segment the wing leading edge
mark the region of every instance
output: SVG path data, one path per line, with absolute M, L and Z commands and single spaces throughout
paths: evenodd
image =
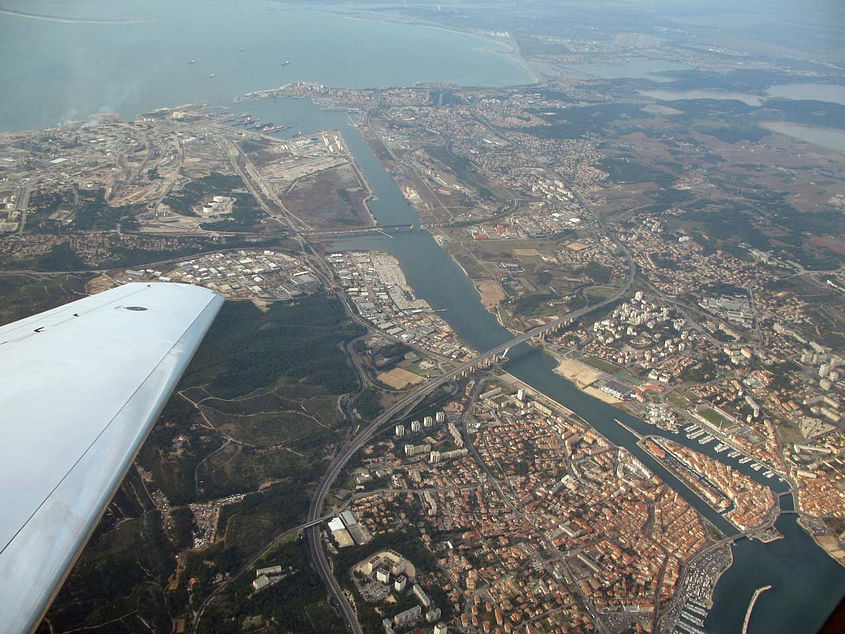
M 27 632 L 36 628 L 120 483 L 221 306 L 223 297 L 209 290 L 186 284 L 136 284 L 121 286 L 0 328 L 0 575 L 0 632 Z

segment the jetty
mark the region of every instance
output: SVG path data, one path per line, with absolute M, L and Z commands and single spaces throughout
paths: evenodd
M 766 591 L 773 587 L 770 585 L 766 585 L 755 590 L 754 594 L 753 594 L 747 609 L 744 620 L 742 630 L 742 634 L 747 634 L 747 631 L 751 615 L 755 604 L 761 594 Z

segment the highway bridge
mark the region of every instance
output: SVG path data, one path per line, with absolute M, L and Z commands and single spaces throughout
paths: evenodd
M 309 237 L 336 236 L 360 234 L 375 232 L 405 231 L 424 230 L 442 227 L 465 227 L 485 223 L 494 223 L 513 212 L 509 210 L 508 212 L 485 218 L 474 220 L 453 221 L 445 222 L 423 223 L 377 224 L 368 226 L 331 230 L 321 230 L 313 229 L 299 232 L 302 236 Z
M 198 630 L 200 621 L 208 606 L 225 588 L 247 572 L 252 572 L 257 562 L 285 539 L 313 526 L 329 520 L 332 516 L 321 516 L 286 530 L 279 534 L 257 553 L 250 558 L 243 566 L 230 577 L 221 582 L 194 612 L 193 622 L 191 628 L 191 634 L 195 634 Z
M 331 230 L 317 230 L 301 231 L 300 234 L 309 238 L 335 236 L 353 235 L 371 233 L 382 233 L 402 231 L 405 232 L 443 226 L 448 226 L 449 223 L 418 224 L 405 223 L 401 224 L 379 224 L 362 227 Z

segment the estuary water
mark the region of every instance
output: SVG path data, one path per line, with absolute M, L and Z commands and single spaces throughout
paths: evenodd
M 452 32 L 409 24 L 387 24 L 357 20 L 331 13 L 264 0 L 186 0 L 182 2 L 82 0 L 73 4 L 56 0 L 4 0 L 3 8 L 37 14 L 37 18 L 0 13 L 0 75 L 6 94 L 0 102 L 0 130 L 48 127 L 103 111 L 120 113 L 125 119 L 155 108 L 200 101 L 229 106 L 234 95 L 302 80 L 347 87 L 406 85 L 425 80 L 489 86 L 530 83 L 534 78 L 499 44 Z M 783 516 L 777 525 L 787 538 L 767 545 L 745 539 L 734 546 L 735 563 L 716 588 L 716 604 L 706 624 L 709 632 L 737 632 L 754 589 L 771 583 L 774 589 L 761 595 L 751 621 L 751 632 L 814 632 L 845 591 L 845 573 L 812 542 L 791 516 Z M 416 293 L 437 309 L 467 344 L 484 351 L 511 337 L 482 306 L 472 283 L 426 231 L 415 231 L 387 237 L 364 237 L 339 243 L 337 247 L 379 249 L 394 253 Z M 512 351 L 507 370 L 570 408 L 614 442 L 629 449 L 722 530 L 731 533 L 731 527 L 633 444 L 634 437 L 612 420 L 616 417 L 640 432 L 655 432 L 649 426 L 577 390 L 572 384 L 552 372 L 555 360 L 527 345 Z M 321 111 L 305 100 L 274 100 L 240 105 L 262 119 L 292 126 L 288 133 L 340 128 L 377 197 L 370 206 L 381 224 L 418 223 L 418 218 L 344 113 Z M 783 485 L 763 481 L 777 490 Z

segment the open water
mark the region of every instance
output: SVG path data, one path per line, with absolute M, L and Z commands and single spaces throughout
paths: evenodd
M 232 96 L 301 80 L 345 87 L 384 87 L 436 81 L 468 85 L 496 86 L 531 83 L 534 78 L 520 63 L 504 55 L 508 50 L 504 44 L 447 30 L 410 24 L 366 21 L 329 12 L 264 0 L 151 0 L 114 3 L 103 0 L 83 0 L 76 2 L 3 0 L 1 7 L 39 14 L 114 19 L 139 19 L 129 23 L 70 23 L 0 14 L 0 84 L 5 92 L 0 102 L 0 129 L 24 129 L 52 126 L 99 112 L 116 112 L 131 120 L 137 113 L 199 101 L 232 106 Z

